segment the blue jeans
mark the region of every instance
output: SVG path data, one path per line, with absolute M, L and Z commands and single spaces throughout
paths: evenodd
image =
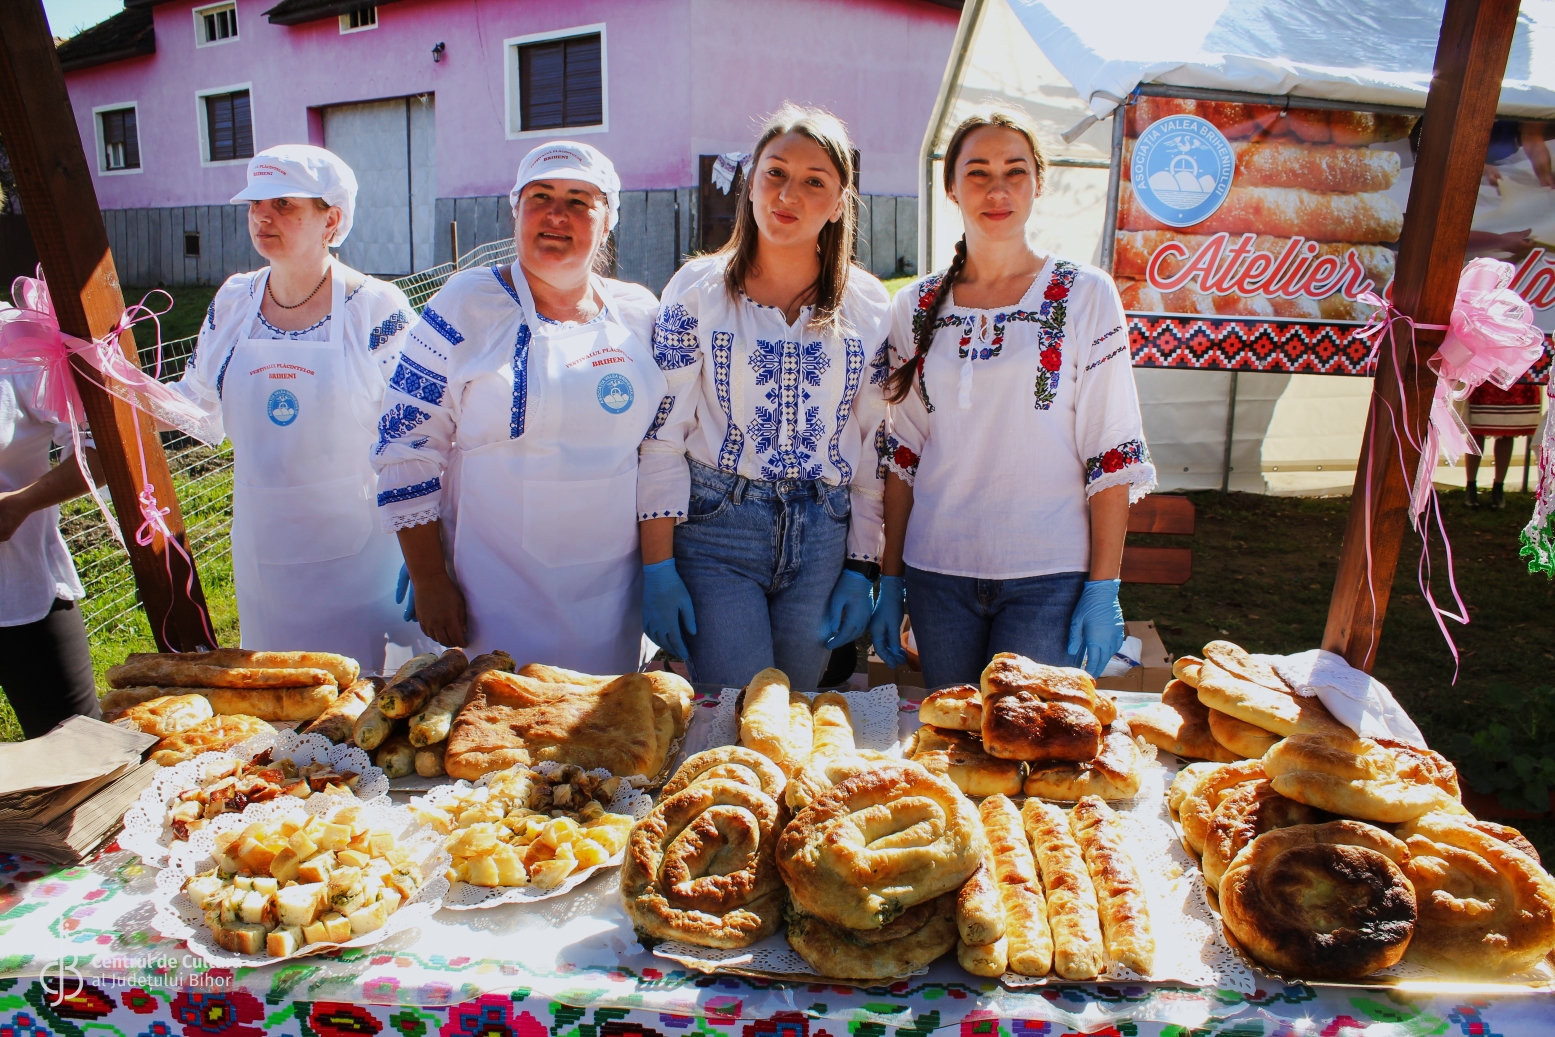
M 937 573 L 906 566 L 907 609 L 919 655 L 925 687 L 934 688 L 955 684 L 978 684 L 983 670 L 994 654 L 1011 651 L 1048 665 L 1065 666 L 1074 663 L 1067 650 L 1070 622 L 1088 575 L 1082 572 L 1061 573 L 1010 580 L 988 580 Z
M 674 540 L 675 565 L 692 599 L 698 633 L 687 638 L 692 680 L 741 688 L 761 669 L 775 666 L 788 676 L 794 689 L 816 688 L 830 654 L 822 638 L 827 604 L 845 562 L 850 509 L 848 488 L 812 480 L 754 481 L 691 461 L 691 497 L 686 520 L 675 528 Z

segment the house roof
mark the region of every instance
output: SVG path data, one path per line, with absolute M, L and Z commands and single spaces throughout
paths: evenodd
M 270 23 L 282 25 L 293 25 L 349 13 L 352 9 L 367 6 L 383 6 L 396 0 L 377 0 L 373 3 L 364 4 L 363 0 L 283 0 L 263 13 Z
M 70 72 L 130 57 L 153 54 L 156 49 L 151 9 L 146 5 L 126 9 L 60 43 L 57 52 L 63 71 Z

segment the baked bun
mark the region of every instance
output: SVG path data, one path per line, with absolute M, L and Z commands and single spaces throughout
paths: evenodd
M 1302 825 L 1265 832 L 1241 851 L 1225 873 L 1220 886 L 1220 908 L 1227 931 L 1254 959 L 1286 975 L 1312 979 L 1357 979 L 1400 962 L 1417 927 L 1416 895 L 1403 869 L 1409 865 L 1410 852 L 1401 841 L 1375 827 L 1357 821 L 1341 820 L 1319 825 Z
M 131 728 L 160 738 L 190 728 L 214 716 L 210 701 L 202 695 L 175 695 L 156 697 L 104 716 L 104 721 L 123 727 Z
M 621 873 L 622 903 L 642 944 L 649 947 L 664 939 L 717 948 L 741 948 L 774 933 L 781 919 L 785 893 L 772 857 L 781 812 L 777 802 L 758 788 L 722 777 L 697 781 L 671 796 L 663 797 L 646 818 L 637 822 L 630 832 Z
M 809 806 L 822 795 L 841 782 L 869 770 L 904 766 L 905 762 L 871 750 L 859 750 L 851 754 L 828 754 L 812 758 L 807 765 L 788 782 L 784 797 L 789 810 L 795 813 Z
M 1443 777 L 1436 769 L 1422 766 L 1422 757 L 1413 753 L 1402 758 L 1371 739 L 1299 735 L 1284 738 L 1266 753 L 1262 764 L 1276 791 L 1289 798 L 1343 816 L 1391 824 L 1401 823 L 1432 812 L 1467 813 L 1453 794 L 1428 779 Z
M 1246 760 L 1236 763 L 1221 765 L 1215 771 L 1206 773 L 1204 777 L 1186 791 L 1179 808 L 1179 818 L 1185 841 L 1195 856 L 1202 855 L 1208 832 L 1209 821 L 1224 794 L 1236 785 L 1266 778 L 1261 760 Z
M 904 747 L 905 755 L 910 758 L 917 753 L 946 749 L 982 751 L 980 733 L 952 730 L 925 725 L 915 730 L 909 737 Z
M 1064 702 L 1081 707 L 1092 713 L 1103 726 L 1112 723 L 1117 717 L 1116 703 L 1110 696 L 1097 690 L 1093 679 L 1087 671 L 1076 667 L 1052 667 L 1013 653 L 997 653 L 984 671 L 980 683 L 986 706 L 989 689 L 1004 691 L 1017 690 L 1026 691 L 1047 702 Z
M 688 757 L 677 769 L 660 793 L 660 800 L 669 798 L 694 783 L 714 779 L 728 779 L 757 788 L 774 800 L 781 800 L 786 786 L 786 780 L 780 769 L 763 755 L 746 747 L 730 745 L 705 750 Z
M 982 862 L 986 849 L 977 810 L 951 782 L 909 762 L 897 767 L 875 767 L 840 782 L 795 816 L 779 838 L 777 856 L 781 876 L 798 908 L 842 928 L 879 929 L 915 905 L 960 888 Z
M 1234 786 L 1222 796 L 1209 821 L 1202 856 L 1202 870 L 1206 883 L 1212 891 L 1217 891 L 1226 869 L 1241 850 L 1260 834 L 1278 828 L 1320 823 L 1327 819 L 1322 812 L 1279 795 L 1268 780 L 1257 780 Z
M 1419 923 L 1406 955 L 1407 959 L 1452 975 L 1497 976 L 1520 972 L 1535 966 L 1555 944 L 1555 882 L 1534 859 L 1460 815 L 1432 813 L 1406 823 L 1396 831 L 1412 855 L 1406 872 L 1413 884 L 1419 907 Z
M 979 732 L 982 724 L 982 711 L 981 694 L 978 688 L 972 685 L 957 685 L 932 692 L 920 703 L 919 718 L 923 724 L 951 730 Z
M 1130 799 L 1138 792 L 1142 778 L 1144 760 L 1139 749 L 1123 722 L 1112 724 L 1096 755 L 1083 762 L 1032 766 L 1023 784 L 1024 794 L 1053 800 L 1074 801 L 1090 795 L 1107 800 Z
M 1129 716 L 1128 721 L 1131 732 L 1156 747 L 1187 759 L 1231 762 L 1242 757 L 1232 752 L 1215 740 L 1211 734 L 1208 721 L 1210 711 L 1198 701 L 1196 691 L 1184 681 L 1173 679 L 1163 692 L 1159 703 L 1153 703 Z
M 1234 675 L 1211 662 L 1206 662 L 1201 669 L 1198 696 L 1205 705 L 1282 737 L 1300 733 L 1327 734 L 1354 734 L 1330 714 L 1316 697 L 1296 697 L 1287 691 L 1275 690 Z
M 852 980 L 889 979 L 908 975 L 924 968 L 957 945 L 955 914 L 956 892 L 949 892 L 903 911 L 887 925 L 869 930 L 855 930 L 835 925 L 793 906 L 788 913 L 787 941 L 817 975 Z
M 1182 681 L 1197 689 L 1201 666 L 1205 660 L 1190 655 L 1180 657 L 1173 662 L 1172 669 L 1174 678 Z
M 931 772 L 948 778 L 963 792 L 970 796 L 977 797 L 999 794 L 1012 796 L 1021 794 L 1025 769 L 1023 764 L 1015 760 L 998 759 L 976 749 L 952 749 L 920 752 L 913 755 L 911 759 Z
M 1288 694 L 1291 690 L 1267 663 L 1255 659 L 1241 647 L 1230 642 L 1217 640 L 1204 645 L 1204 659 L 1239 678 L 1279 692 Z
M 1279 736 L 1218 710 L 1210 709 L 1207 713 L 1208 728 L 1213 739 L 1239 758 L 1260 758 L 1279 740 Z

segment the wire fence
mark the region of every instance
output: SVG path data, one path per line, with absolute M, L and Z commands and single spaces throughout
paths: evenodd
M 72 555 L 87 596 L 81 605 L 89 636 L 133 629 L 140 606 L 137 588 L 123 549 L 117 544 L 89 495 L 62 507 L 61 532 Z M 189 549 L 199 563 L 225 556 L 229 549 L 232 506 L 233 453 L 229 442 L 213 449 L 180 433 L 162 433 L 162 440 L 184 521 Z M 486 243 L 461 256 L 457 263 L 448 263 L 395 280 L 418 313 L 457 269 L 512 262 L 516 255 L 513 241 Z M 160 373 L 154 344 L 139 347 L 142 368 L 168 382 L 180 379 L 196 346 L 197 335 L 162 343 Z

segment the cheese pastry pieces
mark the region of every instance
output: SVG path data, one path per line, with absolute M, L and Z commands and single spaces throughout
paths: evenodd
M 894 767 L 878 767 L 856 774 L 825 792 L 787 825 L 778 843 L 777 864 L 795 904 L 805 912 L 847 929 L 879 929 L 913 906 L 959 888 L 981 864 L 986 845 L 975 807 L 953 784 L 910 762 Z
M 1053 945 L 1053 968 L 1062 978 L 1079 981 L 1097 978 L 1105 967 L 1105 955 L 1095 889 L 1082 853 L 1072 834 L 1069 821 L 1062 809 L 1030 797 L 1022 808 L 1022 817 L 1034 856 L 1041 872 Z
M 104 716 L 106 722 L 163 737 L 185 730 L 211 718 L 213 714 L 210 702 L 204 696 L 189 694 L 156 697 Z
M 1173 679 L 1163 692 L 1159 703 L 1153 703 L 1128 717 L 1131 732 L 1158 748 L 1184 758 L 1228 762 L 1241 758 L 1214 739 L 1209 726 L 1209 709 L 1198 701 L 1196 690 L 1182 680 Z
M 846 979 L 888 979 L 908 975 L 930 964 L 957 945 L 954 891 L 907 909 L 885 926 L 869 930 L 855 930 L 833 924 L 791 905 L 788 914 L 787 941 L 818 975 Z
M 1087 797 L 1076 804 L 1071 817 L 1072 830 L 1080 847 L 1095 890 L 1105 949 L 1109 959 L 1147 977 L 1153 970 L 1155 943 L 1150 924 L 1147 900 L 1136 868 L 1126 849 L 1128 839 L 1121 818 L 1098 797 Z
M 214 716 L 193 726 L 166 736 L 152 748 L 150 759 L 162 766 L 172 766 L 205 752 L 225 751 L 258 734 L 275 730 L 270 724 L 253 716 L 232 715 L 228 716 Z

